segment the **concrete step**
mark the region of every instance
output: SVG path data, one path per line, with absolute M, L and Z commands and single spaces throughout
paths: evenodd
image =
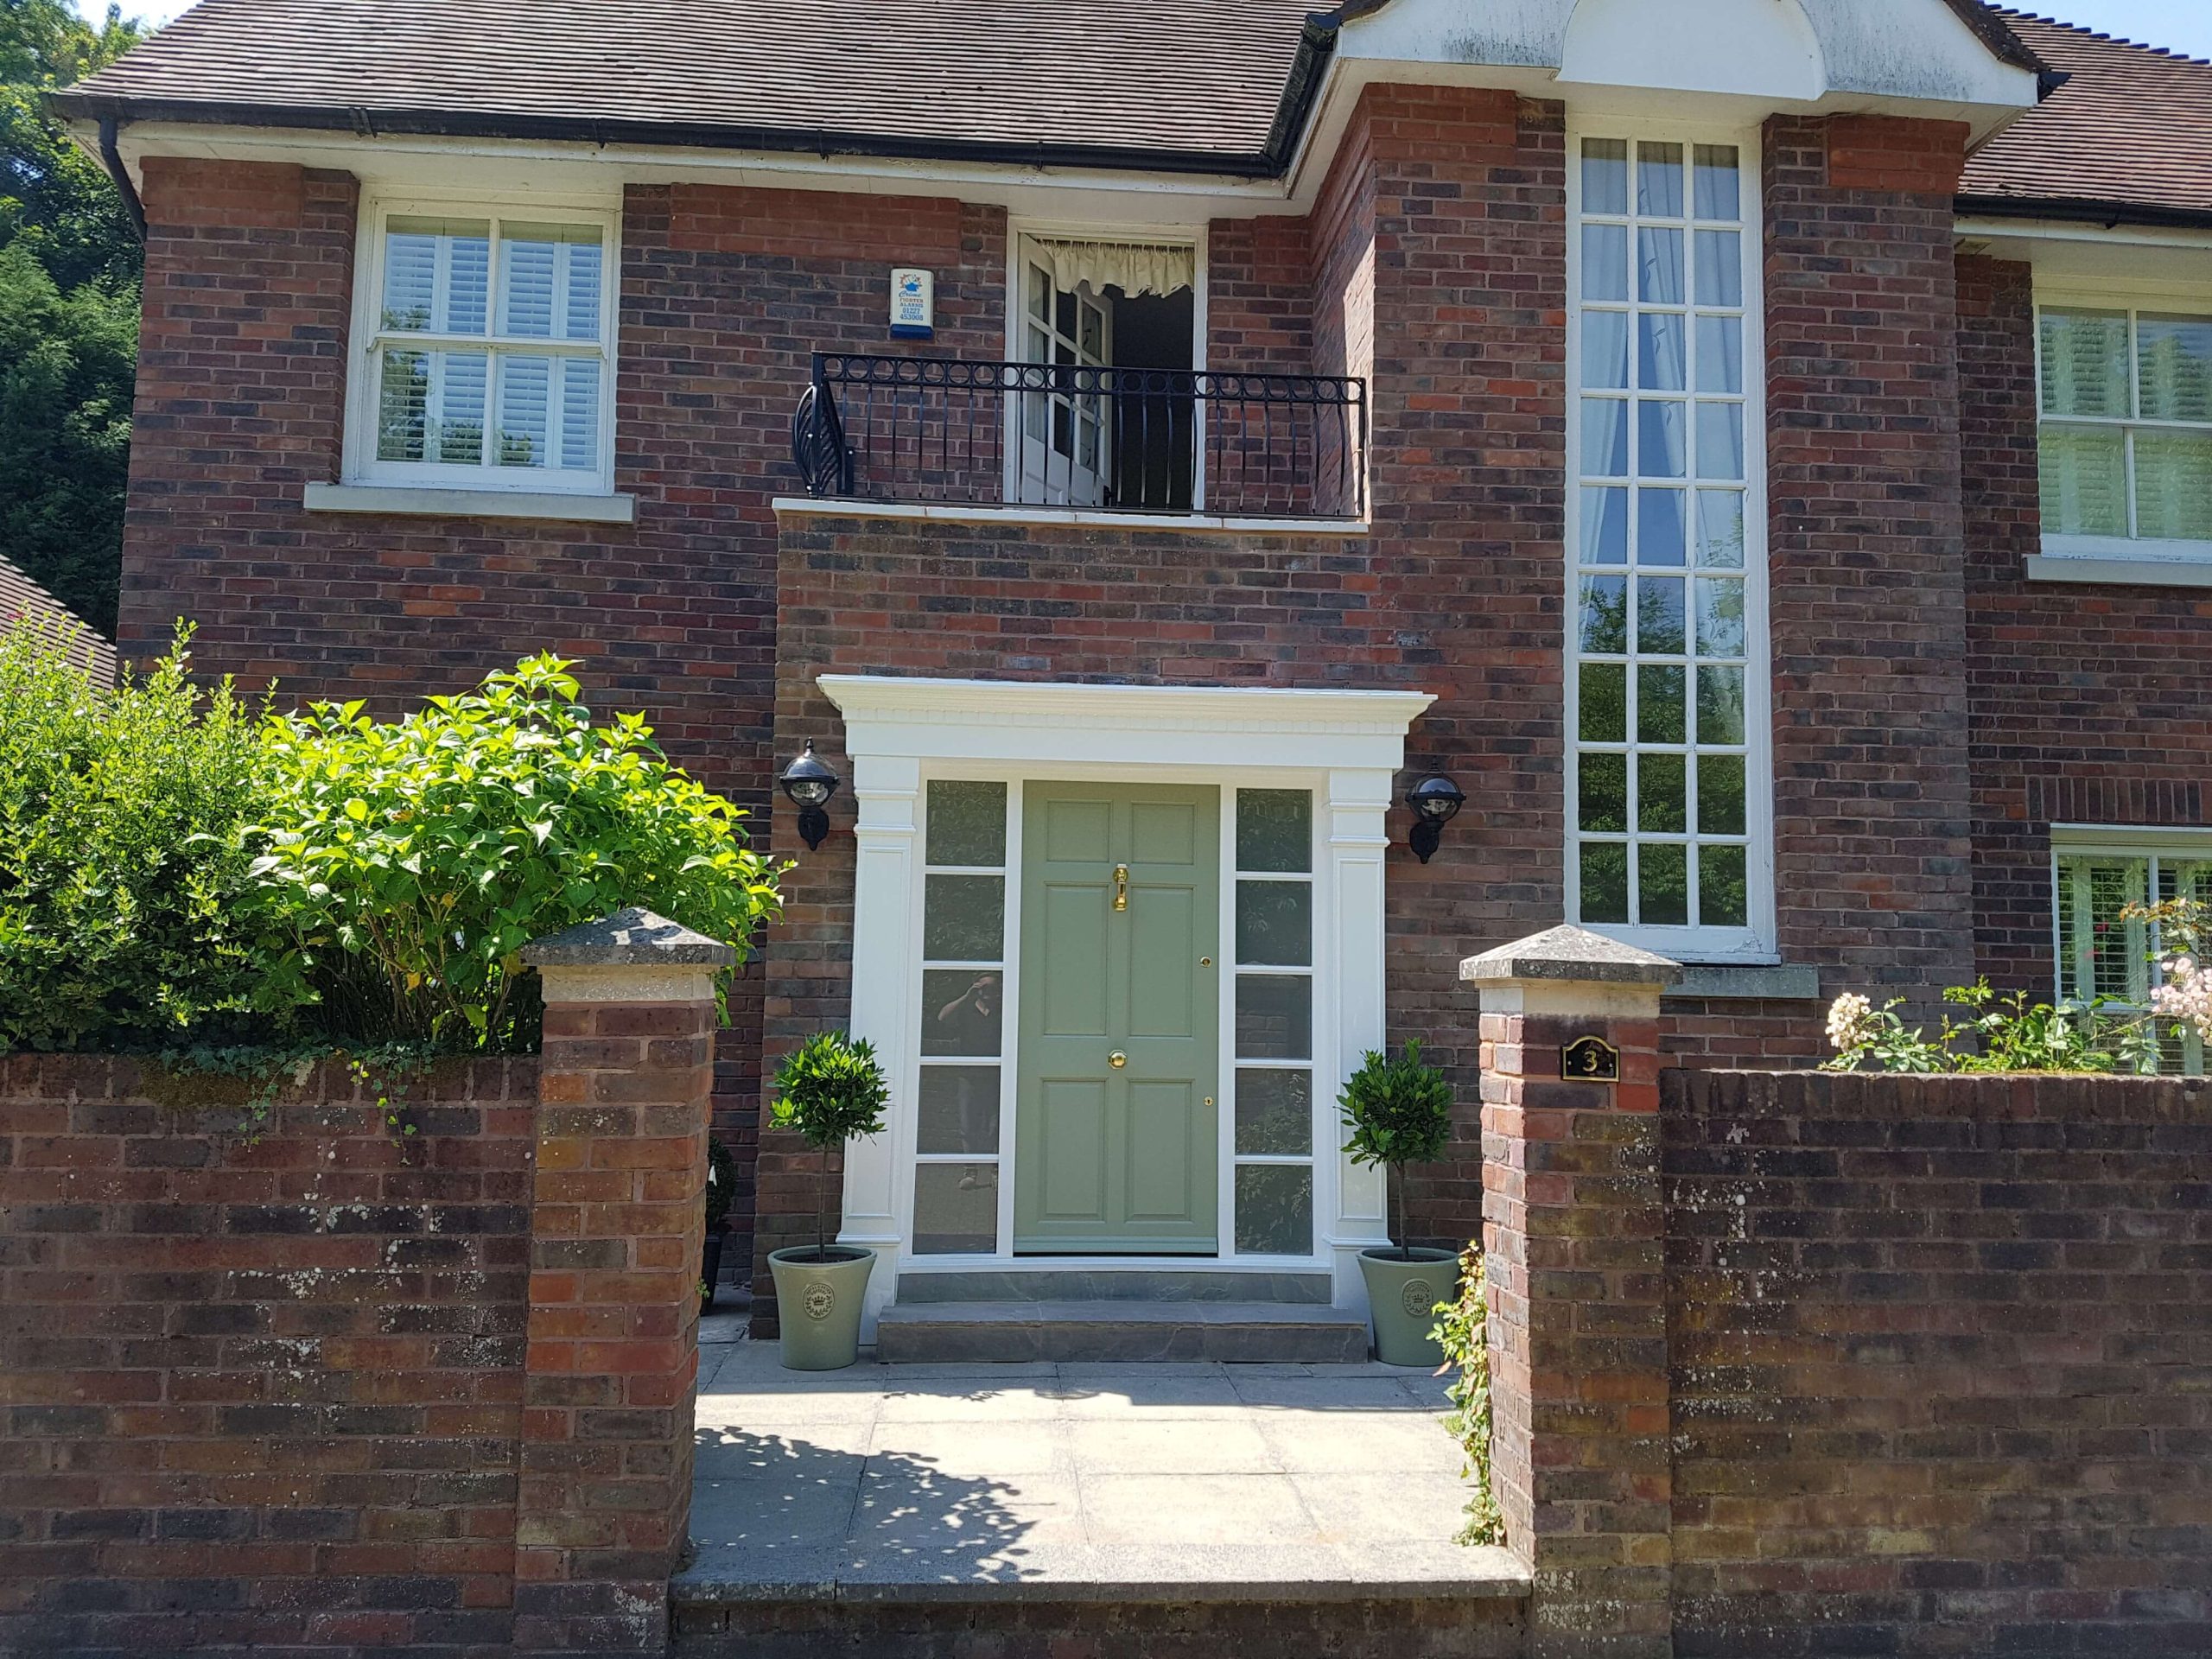
M 875 1355 L 881 1363 L 1208 1361 L 1235 1363 L 1357 1363 L 1369 1356 L 1369 1335 L 1363 1317 L 1332 1306 L 1271 1302 L 1153 1303 L 1116 1300 L 1052 1302 L 988 1301 L 904 1304 L 886 1308 L 880 1317 Z
M 896 1300 L 900 1305 L 926 1302 L 1063 1302 L 1136 1301 L 1179 1303 L 1281 1303 L 1326 1306 L 1332 1300 L 1332 1278 L 1325 1273 L 1223 1272 L 1204 1268 L 1055 1268 L 910 1272 L 899 1275 Z

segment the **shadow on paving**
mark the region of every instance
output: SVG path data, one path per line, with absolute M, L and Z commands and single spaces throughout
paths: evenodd
M 736 1577 L 779 1586 L 870 1580 L 914 1582 L 1013 1583 L 1034 1574 L 1021 1543 L 1036 1522 L 1011 1506 L 1020 1489 L 1014 1482 L 950 1474 L 928 1459 L 893 1452 L 868 1453 L 813 1443 L 801 1428 L 768 1434 L 704 1426 L 696 1432 L 692 1534 L 701 1543 L 698 1567 L 712 1572 L 721 1563 L 744 1562 Z

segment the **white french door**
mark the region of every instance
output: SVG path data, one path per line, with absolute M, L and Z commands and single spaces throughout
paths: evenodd
M 1110 399 L 1100 394 L 1073 391 L 1071 374 L 1052 377 L 1071 390 L 1028 390 L 1019 396 L 1019 500 L 1026 504 L 1078 506 L 1104 505 L 1113 468 Z M 1049 266 L 1027 256 L 1023 262 L 1025 309 L 1022 361 L 1062 371 L 1107 368 L 1112 362 L 1112 313 L 1110 304 L 1084 283 L 1072 291 L 1058 289 Z

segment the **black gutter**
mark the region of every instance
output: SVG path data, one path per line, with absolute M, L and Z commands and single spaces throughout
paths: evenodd
M 1334 13 L 1309 15 L 1302 29 L 1300 44 L 1262 153 L 1274 163 L 1273 177 L 1285 173 L 1313 111 L 1327 66 L 1334 54 L 1340 23 Z
M 2212 208 L 2168 207 L 2152 204 L 2122 203 L 2084 198 L 2037 199 L 2018 197 L 1962 194 L 1955 199 L 1955 213 L 1961 217 L 2050 220 L 2096 225 L 2110 230 L 2124 226 L 2187 229 L 2212 229 Z
M 146 221 L 142 200 L 117 146 L 120 119 L 112 114 L 101 116 L 99 121 L 99 142 L 100 156 L 108 173 L 118 189 L 128 217 L 138 240 L 143 244 L 146 238 Z
M 410 135 L 759 150 L 782 153 L 966 162 L 1042 168 L 1145 170 L 1255 179 L 1280 177 L 1297 131 L 1282 132 L 1285 117 L 1279 112 L 1268 151 L 1243 154 L 1043 143 L 1032 143 L 904 138 L 861 133 L 745 127 L 702 123 L 532 116 L 428 110 L 374 111 L 373 130 L 378 135 Z M 230 102 L 128 98 L 60 92 L 48 96 L 48 106 L 65 118 L 111 121 L 163 122 L 361 133 L 366 112 L 356 106 L 271 106 Z M 1302 42 L 1293 82 L 1315 48 Z

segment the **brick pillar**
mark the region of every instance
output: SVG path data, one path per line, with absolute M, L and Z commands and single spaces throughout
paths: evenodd
M 1480 988 L 1484 1245 L 1488 1255 L 1497 1486 L 1510 1546 L 1534 1572 L 1530 1659 L 1667 1659 L 1672 1655 L 1669 1414 L 1657 1085 L 1659 994 L 1681 974 L 1677 963 L 1572 927 L 1560 927 L 1464 962 L 1460 977 Z M 1565 1051 L 1588 1037 L 1618 1055 L 1618 1081 L 1576 1081 L 1562 1077 Z
M 545 1005 L 534 1185 L 516 1571 L 515 1646 L 518 1652 L 663 1653 L 667 1644 L 667 1583 L 687 1542 L 692 1468 L 692 1421 L 717 971 L 734 960 L 730 948 L 634 907 L 527 946 L 524 959 L 541 969 Z

